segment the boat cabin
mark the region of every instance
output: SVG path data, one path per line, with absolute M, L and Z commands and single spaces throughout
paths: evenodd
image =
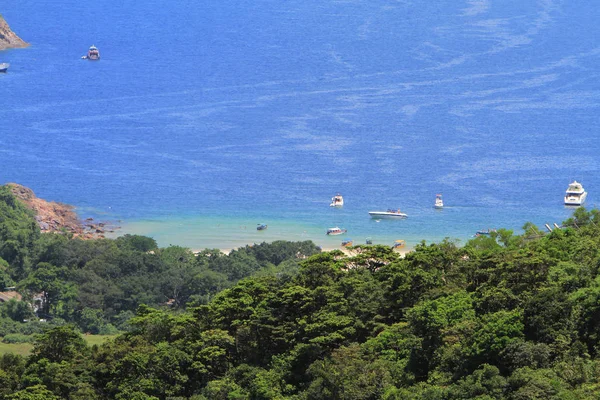
M 89 60 L 98 60 L 100 59 L 99 50 L 93 44 L 89 49 L 86 58 Z

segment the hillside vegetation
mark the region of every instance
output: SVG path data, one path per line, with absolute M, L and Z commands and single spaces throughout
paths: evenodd
M 523 236 L 504 230 L 473 239 L 460 248 L 449 239 L 437 244 L 422 243 L 403 258 L 385 246 L 356 246 L 352 257 L 337 251 L 321 253 L 310 243 L 275 243 L 243 248 L 228 256 L 209 250 L 197 255 L 178 247 L 158 249 L 152 239 L 137 236 L 85 241 L 58 234 L 40 234 L 27 211 L 0 190 L 0 252 L 3 278 L 27 293 L 43 293 L 41 311 L 49 322 L 18 322 L 29 310 L 16 304 L 1 306 L 8 333 L 37 333 L 30 356 L 4 355 L 0 360 L 0 399 L 253 399 L 479 399 L 597 399 L 600 393 L 600 213 L 579 208 L 562 228 L 546 234 L 526 223 Z M 124 332 L 104 345 L 88 347 L 79 331 L 106 332 L 116 328 Z

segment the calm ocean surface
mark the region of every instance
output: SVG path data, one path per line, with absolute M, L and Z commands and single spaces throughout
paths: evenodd
M 325 247 L 336 247 L 344 237 L 326 238 L 326 227 L 342 226 L 357 243 L 369 236 L 377 243 L 391 244 L 394 239 L 406 239 L 410 245 L 450 237 L 466 241 L 476 230 L 503 227 L 519 231 L 525 222 L 559 223 L 572 213 L 561 204 L 568 183 L 577 178 L 589 192 L 587 206 L 594 206 L 600 197 L 599 83 L 600 35 L 596 8 L 566 1 L 476 0 L 423 2 L 414 0 L 165 1 L 58 0 L 51 2 L 5 0 L 0 10 L 15 32 L 32 45 L 27 49 L 0 52 L 0 61 L 12 64 L 8 74 L 0 74 L 0 183 L 17 182 L 30 187 L 41 197 L 76 205 L 81 215 L 121 221 L 123 232 L 154 236 L 160 245 L 177 244 L 195 248 L 213 247 L 228 248 L 271 239 L 311 239 Z M 399 207 L 410 216 L 407 220 L 375 222 L 367 211 Z M 102 60 L 96 63 L 79 59 L 93 43 L 100 49 Z M 344 209 L 329 208 L 330 198 L 337 192 L 344 194 Z M 436 193 L 443 193 L 446 208 L 438 212 L 432 208 Z M 258 222 L 270 224 L 268 231 L 256 232 Z

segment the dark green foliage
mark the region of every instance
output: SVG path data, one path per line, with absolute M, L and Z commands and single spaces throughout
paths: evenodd
M 158 249 L 157 242 L 153 239 L 148 237 L 137 235 L 133 235 L 127 234 L 116 239 L 116 244 L 121 248 L 129 249 L 134 251 L 145 252 Z
M 34 314 L 31 308 L 30 304 L 24 301 L 20 301 L 13 298 L 13 299 L 3 303 L 0 303 L 0 317 L 4 318 L 8 317 L 14 321 L 22 322 L 25 320 L 32 318 Z
M 45 358 L 51 362 L 58 362 L 71 360 L 77 356 L 83 354 L 86 350 L 86 345 L 78 330 L 73 325 L 66 325 L 47 330 L 45 333 L 39 335 L 35 343 L 30 360 L 31 361 L 37 361 Z

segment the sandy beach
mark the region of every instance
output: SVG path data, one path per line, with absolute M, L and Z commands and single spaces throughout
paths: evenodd
M 357 254 L 356 252 L 349 248 L 343 247 L 336 248 L 332 247 L 323 247 L 322 250 L 324 252 L 328 252 L 336 250 L 340 250 L 341 251 L 348 256 L 353 256 Z M 397 249 L 393 251 L 397 252 L 402 258 L 413 249 L 407 248 L 403 248 L 401 249 Z M 223 254 L 229 255 L 234 249 L 230 248 L 218 248 Z M 207 249 L 192 249 L 192 251 L 195 255 Z M 240 248 L 245 246 L 241 246 Z

